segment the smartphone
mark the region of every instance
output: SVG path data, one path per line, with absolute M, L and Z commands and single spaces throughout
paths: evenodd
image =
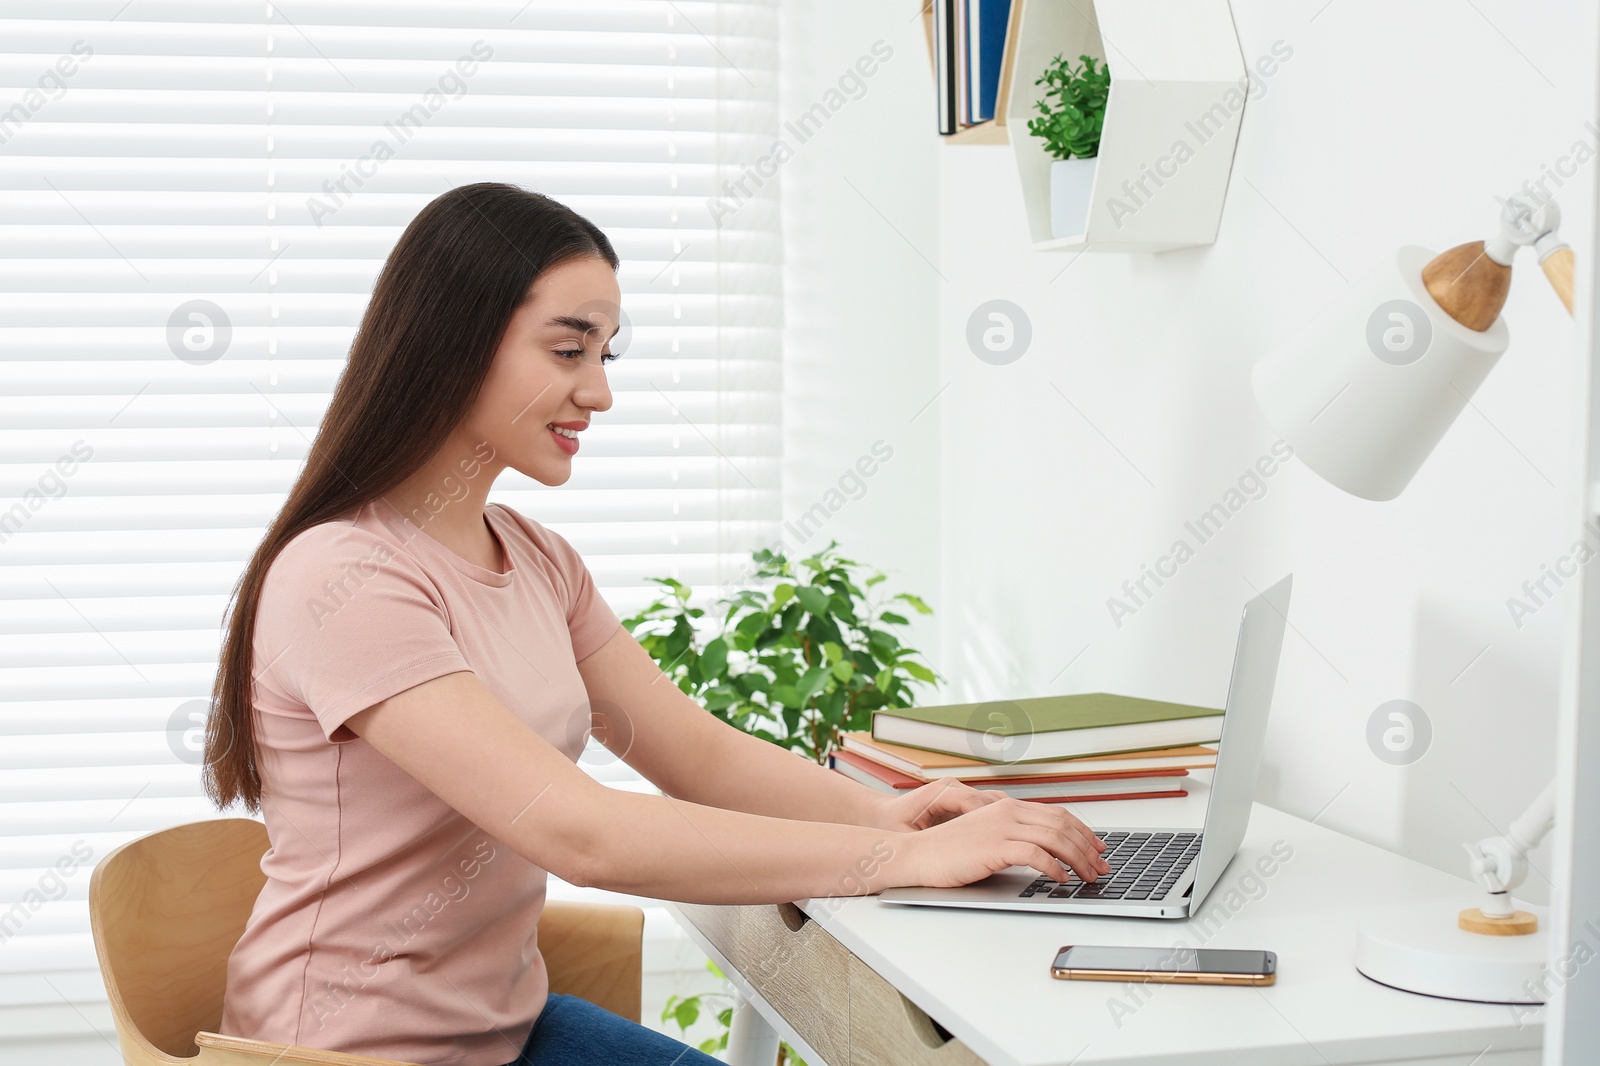
M 1067 980 L 1137 981 L 1231 985 L 1268 986 L 1275 982 L 1277 957 L 1274 952 L 1258 950 L 1209 949 L 1091 945 L 1067 945 L 1060 949 L 1051 968 L 1052 977 Z

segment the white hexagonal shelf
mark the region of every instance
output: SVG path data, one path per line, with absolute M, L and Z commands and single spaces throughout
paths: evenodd
M 1214 243 L 1249 85 L 1228 0 L 1062 0 L 1012 0 L 1023 5 L 1015 36 L 1006 45 L 1015 50 L 1005 126 L 1021 185 L 1033 247 L 1038 250 L 1157 251 Z M 1105 60 L 1112 78 L 1084 233 L 1056 238 L 1051 231 L 1051 162 L 1043 140 L 1029 133 L 1026 125 L 1045 89 L 1033 82 L 1058 54 L 1075 63 L 1081 53 Z

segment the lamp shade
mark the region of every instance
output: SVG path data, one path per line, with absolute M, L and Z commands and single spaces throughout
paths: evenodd
M 1390 500 L 1402 492 L 1510 343 L 1509 332 L 1501 316 L 1480 332 L 1459 323 L 1442 308 L 1426 288 L 1422 271 L 1435 254 L 1418 246 L 1403 246 L 1383 264 L 1355 282 L 1307 327 L 1256 364 L 1252 377 L 1256 399 L 1268 421 L 1293 448 L 1297 458 L 1336 487 L 1368 500 Z

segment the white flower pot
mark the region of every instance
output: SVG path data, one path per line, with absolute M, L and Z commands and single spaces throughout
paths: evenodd
M 1096 166 L 1097 158 L 1073 158 L 1052 161 L 1050 173 L 1052 236 L 1057 239 L 1080 236 L 1085 232 Z

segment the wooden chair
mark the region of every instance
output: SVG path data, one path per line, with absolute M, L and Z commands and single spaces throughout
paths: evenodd
M 394 1066 L 392 1061 L 218 1034 L 229 954 L 242 932 L 265 878 L 258 863 L 269 844 L 265 826 L 251 818 L 200 821 L 156 832 L 124 844 L 101 860 L 92 873 L 89 897 L 94 940 L 125 1062 L 130 1066 L 263 1066 L 270 1064 L 315 1064 L 319 1066 Z M 643 912 L 638 907 L 547 901 L 539 925 L 539 945 L 549 972 L 550 991 L 576 995 L 631 1020 L 640 1021 Z

